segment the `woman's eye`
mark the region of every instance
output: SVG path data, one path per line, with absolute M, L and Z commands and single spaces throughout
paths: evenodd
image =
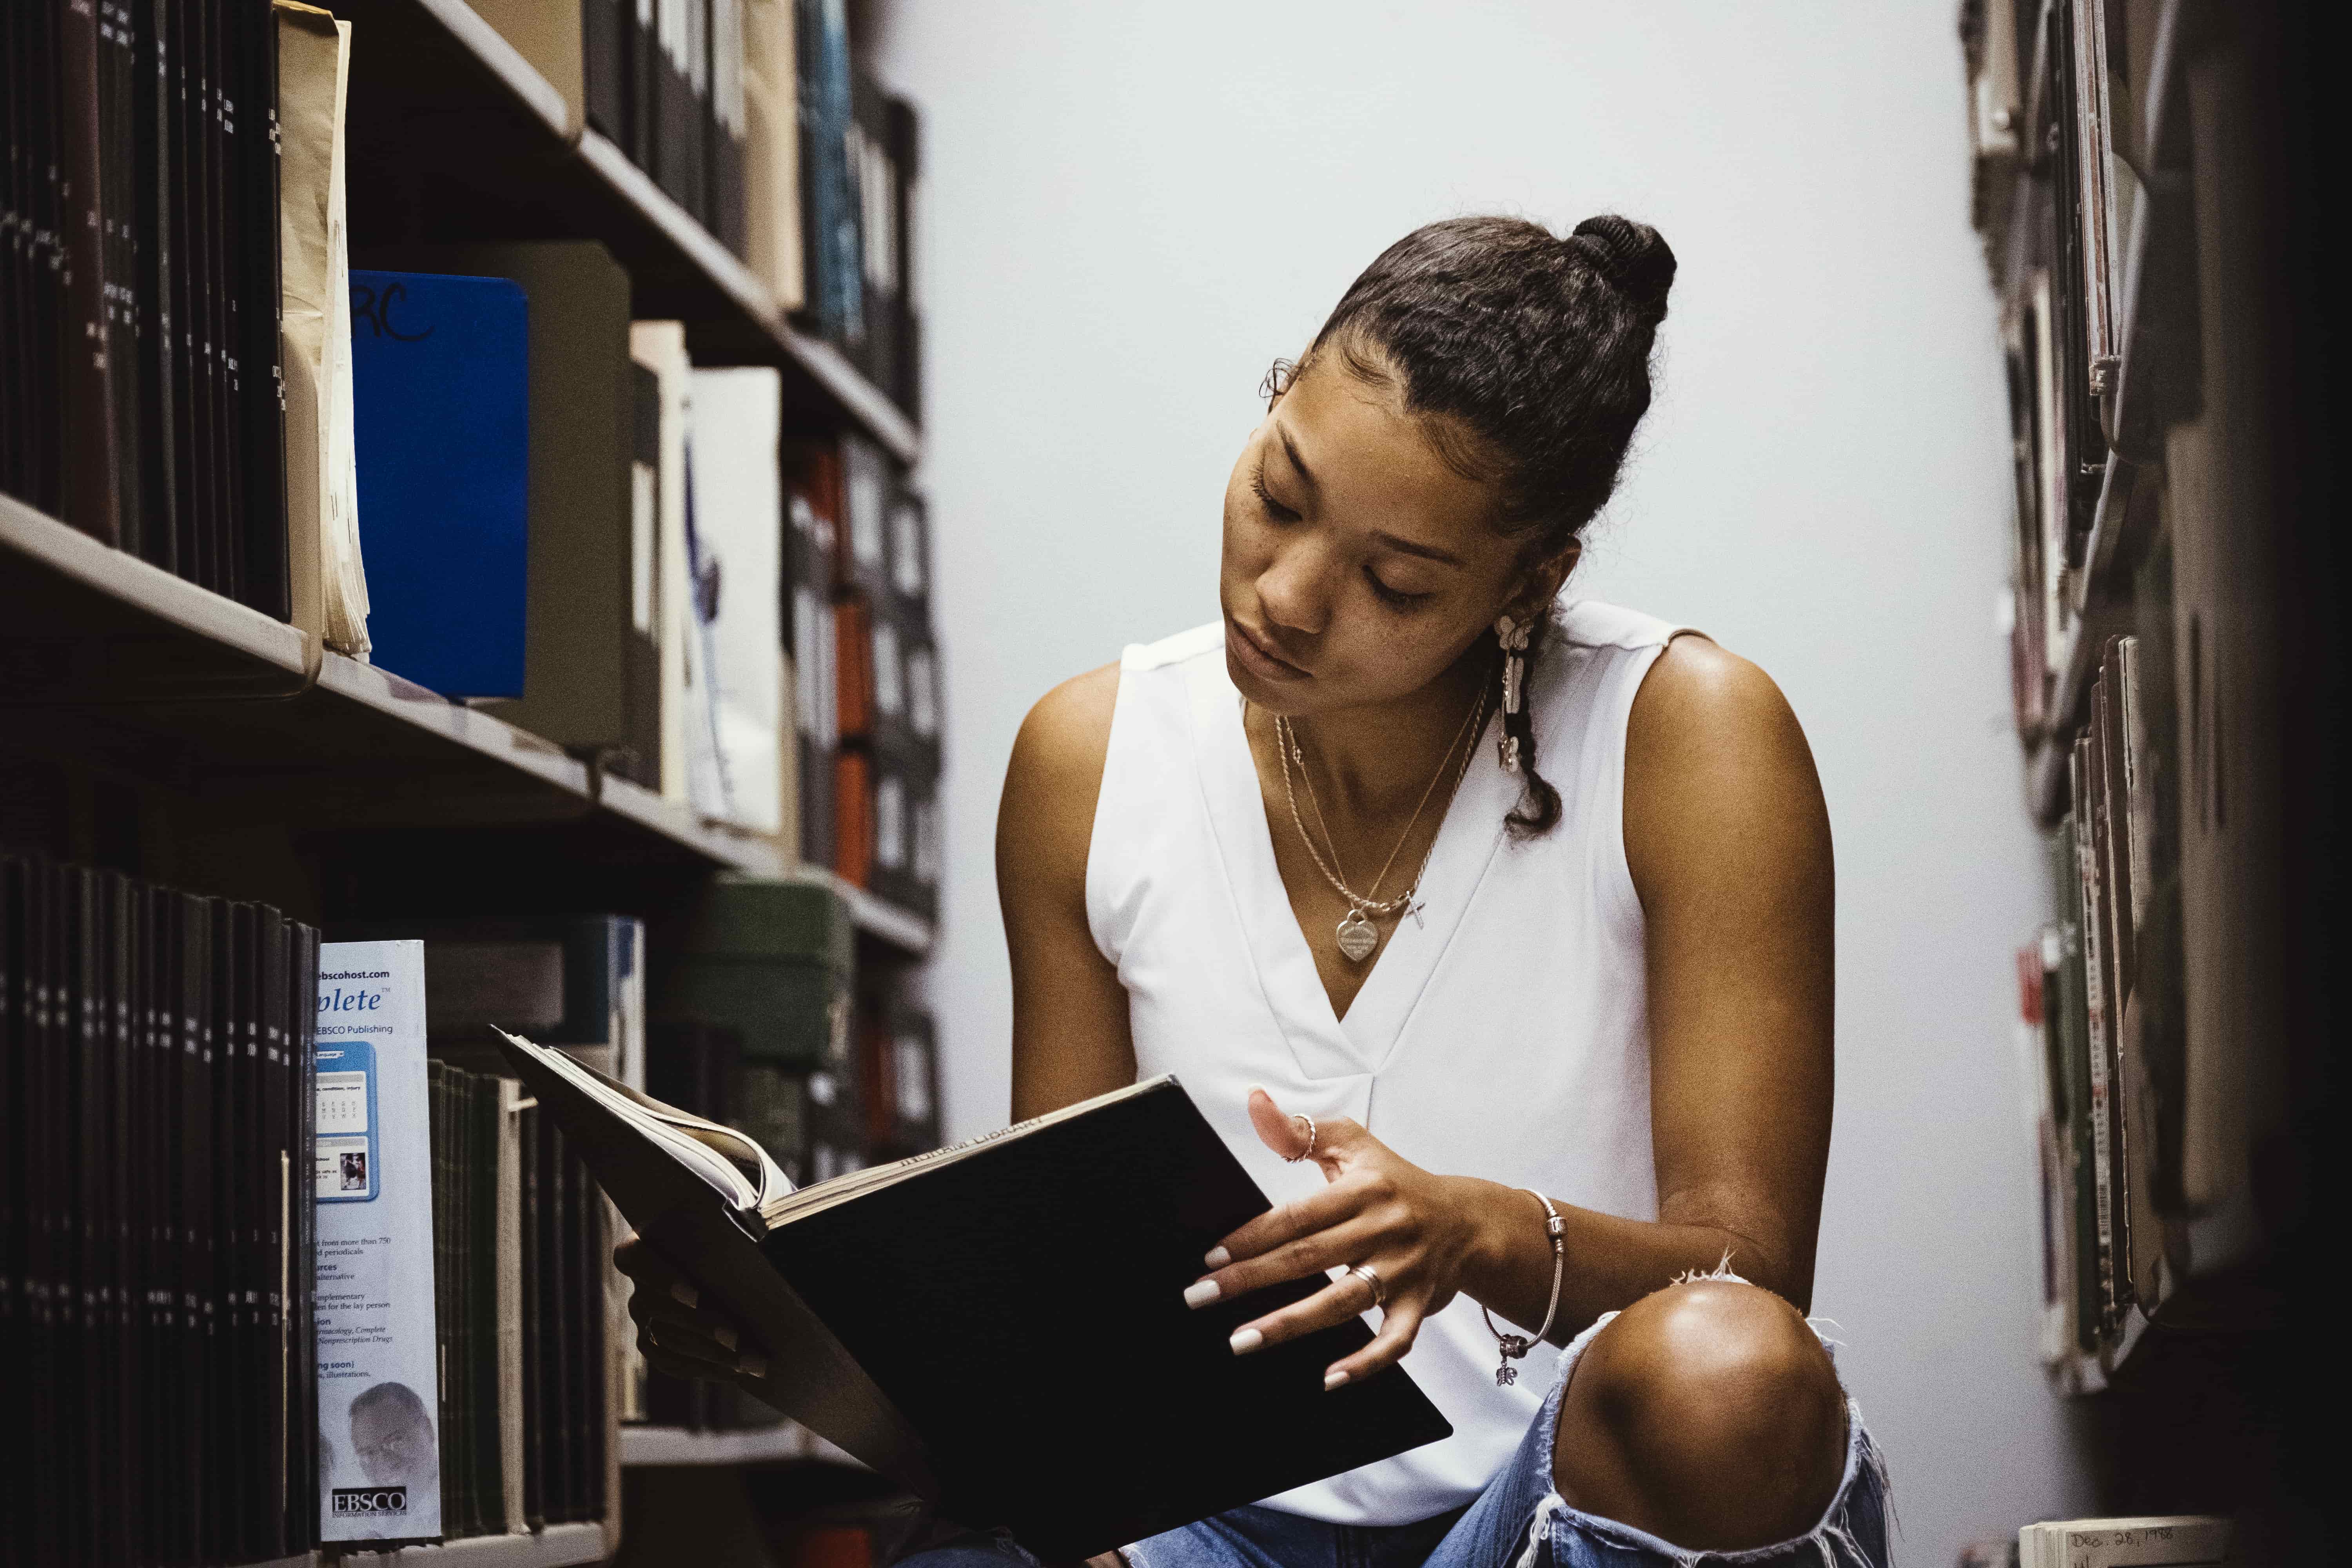
M 1251 487 L 1266 513 L 1276 521 L 1283 522 L 1298 521 L 1302 514 L 1275 500 L 1265 482 L 1263 466 L 1254 469 L 1251 478 Z
M 1416 608 L 1435 595 L 1426 592 L 1410 592 L 1394 588 L 1385 583 L 1368 566 L 1364 574 L 1368 584 L 1377 597 L 1392 608 L 1405 610 Z

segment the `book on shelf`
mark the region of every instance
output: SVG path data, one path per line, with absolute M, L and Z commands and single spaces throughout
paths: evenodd
M 2040 1006 L 2050 1063 L 2045 1089 L 2053 1131 L 2043 1150 L 2045 1199 L 2054 1246 L 2071 1237 L 2070 1268 L 2051 1269 L 2050 1310 L 2064 1306 L 2071 1348 L 2094 1354 L 2114 1342 L 2132 1309 L 2153 1313 L 2171 1292 L 2179 1264 L 2182 1019 L 2179 883 L 2171 838 L 2163 721 L 2169 700 L 2153 682 L 2138 636 L 2107 638 L 2088 698 L 2089 722 L 2069 743 L 2071 807 L 2052 839 L 2059 917 L 2043 933 Z M 2073 1273 L 2074 1293 L 2062 1302 L 2057 1275 Z
M 1048 1558 L 1080 1557 L 1443 1437 L 1452 1429 L 1402 1369 L 1326 1394 L 1323 1367 L 1370 1342 L 1370 1329 L 1355 1321 L 1241 1358 L 1224 1342 L 1244 1319 L 1320 1287 L 1306 1280 L 1194 1312 L 1180 1299 L 1208 1247 L 1268 1202 L 1173 1079 L 1159 1078 L 971 1142 L 796 1191 L 766 1152 L 742 1135 L 642 1097 L 555 1052 L 502 1033 L 512 1068 L 582 1147 L 593 1170 L 648 1245 L 673 1259 L 745 1326 L 774 1370 L 764 1394 L 782 1410 L 967 1524 L 1004 1527 Z M 1115 1391 L 1097 1373 L 1113 1363 L 1127 1369 Z M 1158 1414 L 1141 1426 L 1120 1415 L 1139 1406 Z
M 0 194 L 10 239 L 0 257 L 0 489 L 130 553 L 281 619 L 289 616 L 279 353 L 278 22 L 268 6 L 72 5 L 11 6 L 0 33 L 0 78 L 10 84 L 11 174 Z
M 863 260 L 850 143 L 853 113 L 848 27 L 844 0 L 795 0 L 794 38 L 806 307 L 811 322 L 820 336 L 840 346 L 861 342 L 864 335 Z
M 694 371 L 688 436 L 688 537 L 694 621 L 688 653 L 691 700 L 707 707 L 714 744 L 702 774 L 688 781 L 695 805 L 702 816 L 772 837 L 782 831 L 785 736 L 790 724 L 781 677 L 783 507 L 780 473 L 781 379 L 772 369 L 748 367 Z
M 295 0 L 275 0 L 278 66 L 277 96 L 281 147 L 279 247 L 283 281 L 282 331 L 285 550 L 289 619 L 345 655 L 362 656 L 370 651 L 368 588 L 359 525 L 346 196 L 345 122 L 352 25 Z M 255 516 L 278 514 L 262 494 L 276 486 L 254 473 L 246 507 Z
M 831 866 L 835 835 L 833 757 L 839 745 L 838 629 L 834 597 L 841 510 L 838 448 L 830 443 L 803 443 L 793 447 L 787 460 L 787 582 L 785 644 L 792 651 L 793 743 L 799 822 L 799 858 L 806 864 Z
M 658 770 L 651 784 L 670 801 L 690 802 L 690 777 L 709 767 L 716 744 L 709 707 L 689 701 L 689 641 L 693 621 L 687 525 L 688 472 L 687 447 L 692 373 L 680 321 L 636 321 L 629 328 L 632 398 L 632 623 L 653 636 L 656 658 L 653 669 L 659 724 Z
M 527 589 L 524 612 L 525 668 L 522 697 L 485 702 L 485 710 L 640 784 L 657 785 L 661 775 L 661 715 L 645 705 L 661 658 L 657 630 L 643 628 L 634 610 L 646 599 L 639 575 L 650 566 L 638 549 L 632 473 L 636 387 L 631 374 L 630 278 L 594 240 L 388 247 L 368 257 L 371 266 L 508 279 L 520 288 L 527 303 Z
M 319 1399 L 315 1416 L 321 1455 L 315 1496 L 324 1540 L 436 1540 L 453 1521 L 445 1506 L 460 1483 L 463 1451 L 451 1431 L 442 1389 L 463 1386 L 464 1367 L 446 1367 L 436 1305 L 455 1284 L 456 1262 L 434 1246 L 453 1186 L 436 1167 L 425 1046 L 424 963 L 420 942 L 392 941 L 323 943 L 320 952 L 316 1055 L 318 1109 L 313 1190 L 317 1226 Z
M 744 260 L 785 310 L 796 310 L 804 303 L 799 132 L 797 114 L 793 0 L 743 0 L 744 71 Z
M 2228 1559 L 2231 1532 L 2229 1520 L 2211 1516 L 2151 1516 L 2048 1521 L 2024 1525 L 2018 1536 L 2018 1568 L 2220 1568 Z
M 315 1430 L 306 1416 L 317 1392 L 318 1363 L 310 1350 L 314 1296 L 304 1268 L 314 1239 L 301 1194 L 313 1102 L 308 1089 L 318 933 L 268 906 L 194 896 L 110 870 L 0 851 L 0 1317 L 12 1348 L 0 1370 L 0 1399 L 36 1435 L 0 1503 L 0 1525 L 27 1561 L 256 1561 L 307 1552 L 317 1539 Z
M 367 568 L 373 663 L 448 698 L 515 698 L 525 696 L 530 429 L 528 300 L 509 279 L 355 269 L 352 277 L 353 381 L 360 529 Z

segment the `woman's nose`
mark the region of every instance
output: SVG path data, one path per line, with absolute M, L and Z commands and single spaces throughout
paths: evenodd
M 1305 636 L 1319 635 L 1327 627 L 1330 615 L 1332 563 L 1328 552 L 1311 541 L 1299 541 L 1286 545 L 1257 580 L 1260 605 L 1267 618 L 1281 628 Z

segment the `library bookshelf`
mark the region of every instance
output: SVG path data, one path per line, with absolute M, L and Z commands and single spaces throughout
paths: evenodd
M 517 914 L 595 910 L 640 918 L 656 955 L 681 908 L 716 877 L 742 874 L 824 885 L 848 907 L 859 983 L 891 984 L 931 951 L 932 921 L 801 858 L 794 843 L 730 827 L 485 711 L 328 648 L 314 636 L 110 545 L 8 494 L 0 499 L 0 841 L 208 895 L 264 901 L 311 924 L 392 919 L 465 906 Z M 594 239 L 628 272 L 633 317 L 681 321 L 697 366 L 761 365 L 778 371 L 784 440 L 856 434 L 909 469 L 922 458 L 921 432 L 907 412 L 831 342 L 803 326 L 752 270 L 463 0 L 338 0 L 330 7 L 353 28 L 347 123 L 352 249 L 459 241 Z M 251 1568 L 554 1568 L 608 1560 L 622 1544 L 623 1466 L 715 1468 L 787 1462 L 856 1468 L 848 1456 L 797 1425 L 716 1434 L 623 1425 L 608 1401 L 606 1518 L 378 1552 L 332 1544 Z
M 2292 237 L 2310 237 L 2282 89 L 2303 73 L 2280 10 L 2175 0 L 1971 0 L 1960 8 L 1975 171 L 1971 199 L 2000 310 L 2015 470 L 2014 573 L 2006 605 L 2027 814 L 2050 837 L 2051 913 L 2020 959 L 2021 1022 L 2042 1103 L 2043 1363 L 2057 1392 L 2092 1398 L 2085 1428 L 2103 1435 L 2102 1509 L 2119 1515 L 2255 1507 L 2276 1482 L 2276 1450 L 2223 1436 L 2264 1430 L 2263 1410 L 2293 1398 L 2273 1359 L 2296 1300 L 2300 1217 L 2311 1199 L 2303 1141 L 2319 1105 L 2311 1063 L 2326 982 L 2299 957 L 2294 911 L 2318 912 L 2326 816 L 2313 805 L 2343 719 L 2326 695 L 2342 656 L 2313 605 L 2333 589 L 2320 510 L 2296 505 L 2324 457 L 2310 351 L 2323 311 L 2296 286 Z
M 115 753 L 105 739 L 139 733 L 169 741 L 182 778 L 210 774 L 205 790 L 232 790 L 250 810 L 285 822 L 419 830 L 559 823 L 614 858 L 693 873 L 736 871 L 825 883 L 844 895 L 860 934 L 898 954 L 919 958 L 932 944 L 930 922 L 845 882 L 829 868 L 804 866 L 771 840 L 698 820 L 689 810 L 627 780 L 603 773 L 527 731 L 328 649 L 289 626 L 110 548 L 0 494 L 0 611 L 21 658 L 45 652 L 48 679 L 24 686 L 5 705 L 57 733 L 50 743 L 79 758 Z

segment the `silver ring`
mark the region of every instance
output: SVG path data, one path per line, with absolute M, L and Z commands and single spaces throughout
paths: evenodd
M 1385 1285 L 1377 1273 L 1370 1266 L 1364 1264 L 1349 1266 L 1348 1273 L 1365 1281 L 1371 1288 L 1374 1306 L 1384 1308 L 1387 1292 Z
M 1293 1113 L 1292 1121 L 1305 1122 L 1307 1140 L 1307 1149 L 1298 1155 L 1286 1157 L 1286 1163 L 1301 1163 L 1312 1157 L 1317 1143 L 1318 1129 L 1312 1118 L 1302 1113 Z

